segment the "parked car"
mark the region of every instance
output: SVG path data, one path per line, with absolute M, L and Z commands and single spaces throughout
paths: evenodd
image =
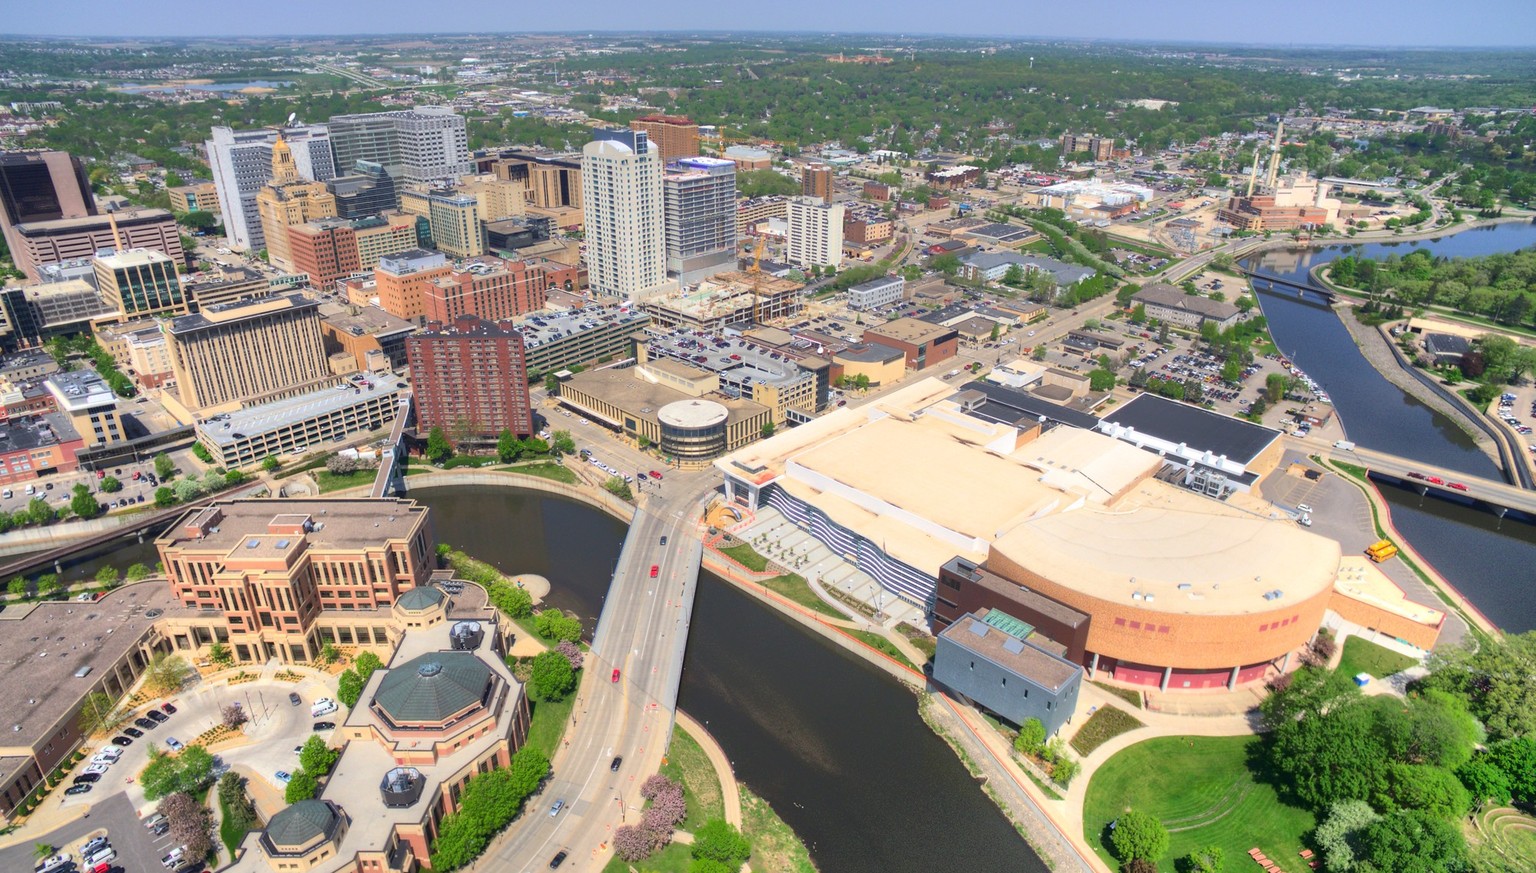
M 275 771 L 275 780 L 282 785 L 286 785 L 290 782 L 292 777 L 290 773 L 282 770 Z
M 158 726 L 159 723 L 146 717 L 140 717 L 134 720 L 134 724 L 138 727 L 145 730 L 155 730 Z
M 87 772 L 75 777 L 72 781 L 73 784 L 95 783 L 100 780 L 102 774 Z
M 133 727 L 125 727 L 123 733 L 135 739 L 144 737 L 143 731 Z
M 330 730 L 334 729 L 337 725 L 333 722 L 327 721 L 318 721 L 313 724 L 313 731 L 318 732 Z
M 291 705 L 297 706 L 302 703 L 301 697 L 295 692 L 290 692 L 288 696 Z
M 76 796 L 88 793 L 93 790 L 94 785 L 90 783 L 73 784 L 63 792 L 69 796 Z
M 555 869 L 559 867 L 568 856 L 568 851 L 562 850 L 554 856 L 549 865 L 549 869 Z
M 124 736 L 119 736 L 112 739 L 111 742 L 114 746 L 121 747 L 126 747 L 132 745 L 133 741 L 131 738 Z
M 184 750 L 184 744 L 180 741 L 173 737 L 168 737 L 165 741 L 166 746 L 172 750 L 178 752 Z
M 104 763 L 92 763 L 81 772 L 88 774 L 95 774 L 100 775 L 105 774 L 108 770 L 108 765 Z
M 174 714 L 178 711 L 176 707 L 168 702 L 161 706 L 162 711 L 167 714 Z
M 158 710 L 151 710 L 146 713 L 146 717 L 158 723 L 164 723 L 168 721 L 169 717 L 164 713 Z

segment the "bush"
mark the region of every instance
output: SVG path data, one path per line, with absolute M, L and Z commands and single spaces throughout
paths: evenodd
M 526 745 L 514 755 L 510 768 L 496 769 L 472 777 L 462 792 L 458 811 L 444 818 L 432 845 L 431 866 L 434 871 L 445 873 L 463 867 L 480 855 L 492 836 L 506 826 L 521 809 L 527 797 L 535 791 L 549 773 L 549 762 L 538 749 Z
M 578 619 L 568 616 L 556 609 L 547 609 L 539 612 L 535 618 L 535 630 L 540 637 L 553 640 L 575 642 L 579 640 L 581 635 L 581 625 Z
M 1028 755 L 1037 754 L 1046 739 L 1046 731 L 1041 721 L 1037 718 L 1031 717 L 1024 721 L 1014 741 L 1015 748 L 1022 753 Z
M 131 582 L 136 582 L 145 578 L 150 575 L 150 568 L 141 562 L 137 562 L 130 565 L 126 572 L 126 581 Z
M 284 798 L 286 803 L 291 805 L 314 797 L 319 788 L 318 780 L 316 776 L 301 768 L 294 771 L 284 790 Z
M 557 646 L 555 650 L 569 661 L 572 670 L 579 670 L 583 667 L 584 661 L 584 653 L 575 643 L 567 641 L 561 641 Z
M 552 702 L 564 699 L 576 686 L 576 675 L 569 660 L 558 651 L 547 651 L 533 658 L 531 678 L 529 689 L 535 700 Z
M 694 832 L 694 841 L 690 853 L 693 858 L 714 861 L 725 865 L 732 870 L 736 870 L 747 861 L 751 853 L 750 844 L 737 828 L 722 819 L 712 819 Z

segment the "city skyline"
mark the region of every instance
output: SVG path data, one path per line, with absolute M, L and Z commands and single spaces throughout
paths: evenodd
M 518 9 L 515 20 L 497 20 L 498 7 L 478 2 L 456 4 L 452 11 L 393 0 L 364 4 L 350 0 L 321 6 L 284 0 L 267 5 L 259 18 L 237 22 L 214 9 L 155 3 L 128 7 L 99 0 L 85 0 L 67 7 L 40 5 L 13 10 L 6 25 L 11 36 L 109 36 L 139 38 L 250 37 L 480 33 L 630 33 L 634 32 L 795 33 L 810 35 L 987 36 L 991 38 L 1098 40 L 1285 46 L 1434 47 L 1529 47 L 1536 44 L 1536 6 L 1516 0 L 1481 0 L 1460 6 L 1452 17 L 1434 0 L 1414 0 L 1393 4 L 1337 4 L 1306 0 L 1279 7 L 1239 7 L 1216 0 L 1192 0 L 1170 16 L 1164 8 L 1117 0 L 1095 4 L 1103 14 L 1083 15 L 1080 9 L 1045 5 L 1023 8 L 996 0 L 975 0 L 948 8 L 952 14 L 937 21 L 925 6 L 910 2 L 885 5 L 877 20 L 852 9 L 839 10 L 802 0 L 788 0 L 777 8 L 775 18 L 746 23 L 734 11 L 693 0 L 676 0 L 663 11 L 610 0 L 594 0 L 579 9 L 558 6 Z M 773 21 L 815 22 L 825 29 L 777 29 Z M 658 21 L 689 21 L 694 31 L 656 27 Z M 93 34 L 77 34 L 81 21 L 92 22 Z M 604 22 L 601 30 L 577 29 L 594 21 Z M 300 20 L 310 25 L 305 31 L 291 29 Z

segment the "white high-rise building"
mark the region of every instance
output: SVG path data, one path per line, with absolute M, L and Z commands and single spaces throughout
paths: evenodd
M 599 130 L 595 139 L 583 148 L 582 181 L 586 251 L 590 287 L 596 294 L 636 300 L 669 290 L 676 283 L 668 283 L 666 273 L 667 254 L 661 160 L 658 148 L 649 142 L 646 133 L 624 130 Z
M 663 177 L 667 269 L 682 285 L 691 285 L 718 273 L 735 269 L 737 265 L 735 162 L 711 157 L 685 157 L 669 164 Z
M 414 109 L 333 117 L 329 120 L 337 174 L 351 174 L 358 160 L 379 163 L 397 183 L 427 183 L 458 178 L 474 171 L 468 149 L 466 118 L 445 107 L 419 106 Z
M 798 197 L 790 199 L 787 205 L 786 225 L 787 261 L 798 266 L 840 266 L 843 256 L 843 224 L 845 209 L 843 204 L 825 203 L 815 197 Z
M 214 127 L 205 145 L 227 236 L 233 247 L 254 252 L 267 247 L 256 202 L 256 195 L 272 177 L 272 147 L 280 134 L 291 149 L 295 165 L 301 177 L 313 181 L 327 181 L 335 177 L 334 162 L 328 128 L 322 124 L 297 124 L 279 129 L 265 128 L 237 131 L 227 127 Z

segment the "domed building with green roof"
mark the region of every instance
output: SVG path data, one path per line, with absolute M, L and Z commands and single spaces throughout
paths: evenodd
M 341 807 L 326 800 L 308 799 L 288 806 L 273 816 L 259 838 L 261 848 L 271 861 L 274 869 L 303 871 L 313 868 L 339 853 L 339 845 L 347 833 L 348 821 Z

